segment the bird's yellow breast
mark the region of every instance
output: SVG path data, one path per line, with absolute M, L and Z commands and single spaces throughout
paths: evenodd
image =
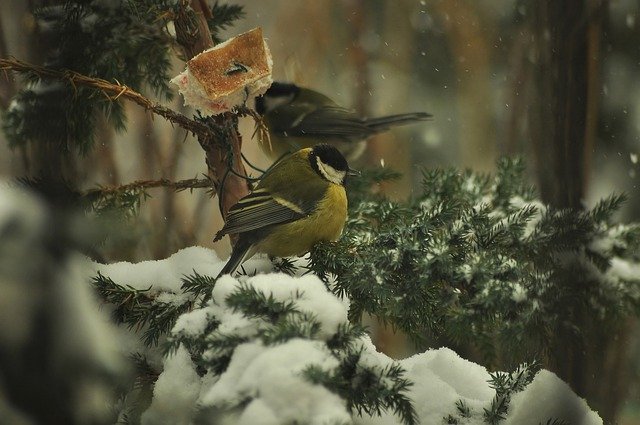
M 278 257 L 297 256 L 302 255 L 310 250 L 313 245 L 320 241 L 333 241 L 338 239 L 342 231 L 347 215 L 347 201 L 345 189 L 342 185 L 330 184 L 325 195 L 311 215 L 290 223 L 280 225 L 270 234 L 256 245 L 256 251 Z

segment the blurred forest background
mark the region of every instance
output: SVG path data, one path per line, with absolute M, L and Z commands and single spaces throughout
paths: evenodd
M 274 79 L 290 81 L 319 90 L 368 116 L 427 110 L 435 116 L 432 122 L 399 128 L 373 139 L 362 162 L 387 166 L 404 174 L 402 179 L 382 187 L 388 195 L 399 200 L 410 196 L 420 177 L 420 167 L 459 167 L 490 172 L 501 155 L 523 155 L 530 177 L 545 201 L 560 207 L 590 205 L 612 192 L 626 192 L 628 196 L 620 221 L 640 221 L 639 159 L 640 149 L 640 4 L 637 0 L 537 1 L 501 0 L 331 0 L 308 2 L 263 0 L 234 2 L 243 5 L 247 16 L 224 35 L 228 37 L 262 25 L 274 59 Z M 129 103 L 125 105 L 129 124 L 127 133 L 116 133 L 104 122 L 95 149 L 85 155 L 72 153 L 72 158 L 60 158 L 56 152 L 39 152 L 32 146 L 11 148 L 0 133 L 0 175 L 7 178 L 37 174 L 39 169 L 59 160 L 64 163 L 66 177 L 83 189 L 164 178 L 175 180 L 197 177 L 207 172 L 201 148 L 185 132 Z M 181 192 L 152 188 L 129 229 L 104 253 L 106 261 L 160 259 L 188 245 L 212 246 L 212 237 L 222 224 L 216 201 L 207 191 Z M 595 408 L 618 410 L 620 424 L 640 423 L 640 332 L 634 320 L 621 331 L 617 347 L 608 347 L 610 369 L 607 378 L 586 392 L 600 392 Z M 0 5 L 0 57 L 11 56 L 38 64 L 48 46 L 31 12 L 36 7 L 53 4 L 51 0 L 1 0 Z M 392 356 L 410 355 L 412 348 L 399 336 L 379 328 L 376 343 Z M 245 155 L 258 166 L 268 166 L 251 137 L 254 121 L 241 118 Z M 6 110 L 21 81 L 0 77 L 0 111 Z M 178 96 L 167 106 L 191 115 Z M 222 258 L 230 253 L 227 239 L 214 246 Z M 176 58 L 174 65 L 176 75 L 185 65 Z

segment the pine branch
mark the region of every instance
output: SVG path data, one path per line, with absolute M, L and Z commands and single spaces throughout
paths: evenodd
M 557 419 L 549 419 L 544 423 L 546 424 L 541 424 L 543 423 L 539 422 L 539 425 L 570 425 L 569 423 L 563 420 Z
M 115 102 L 121 98 L 129 100 L 158 115 L 192 133 L 203 140 L 210 140 L 211 131 L 209 127 L 150 100 L 138 92 L 124 85 L 114 83 L 98 78 L 88 76 L 69 70 L 56 70 L 32 64 L 12 58 L 8 59 L 0 58 L 0 71 L 13 71 L 27 74 L 41 78 L 50 78 L 62 81 L 71 85 L 76 92 L 78 86 L 85 86 L 102 93 L 109 102 Z
M 215 43 L 219 43 L 222 41 L 218 36 L 219 32 L 225 30 L 234 24 L 235 21 L 243 18 L 245 14 L 243 6 L 231 4 L 220 4 L 218 0 L 216 0 L 212 7 L 210 16 L 207 20 L 208 25 Z
M 462 400 L 459 400 L 455 403 L 458 415 L 463 418 L 470 418 L 471 416 L 471 411 L 468 405 Z
M 260 337 L 263 343 L 267 345 L 273 345 L 285 342 L 294 338 L 315 339 L 322 325 L 311 315 L 303 313 L 286 314 L 272 326 L 266 329 Z
M 243 284 L 236 291 L 227 297 L 226 302 L 234 311 L 243 311 L 247 316 L 261 318 L 274 324 L 284 317 L 293 313 L 297 312 L 294 301 L 289 301 L 285 302 L 277 301 L 270 293 L 268 296 L 251 286 Z M 295 298 L 300 298 L 301 294 L 296 294 Z
M 156 382 L 158 377 L 161 374 L 153 368 L 149 363 L 147 359 L 143 354 L 137 352 L 131 354 L 130 357 L 134 364 L 135 368 L 136 378 L 134 384 L 134 388 L 139 388 L 147 386 L 152 385 Z
M 169 188 L 177 192 L 185 190 L 193 191 L 194 189 L 203 188 L 213 192 L 214 184 L 209 178 L 199 179 L 195 178 L 176 181 L 172 181 L 167 179 L 151 180 L 142 180 L 118 186 L 109 186 L 94 188 L 80 195 L 81 200 L 86 209 L 95 213 L 100 216 L 108 212 L 124 212 L 124 217 L 133 216 L 139 208 L 142 202 L 150 196 L 147 192 L 148 189 L 160 187 Z
M 13 80 L 10 76 L 5 74 L 5 78 L 0 78 L 0 109 L 5 110 L 9 107 L 10 101 L 14 94 L 15 90 L 15 85 Z M 0 58 L 8 55 L 8 51 L 6 42 L 5 37 L 5 33 L 2 21 L 0 21 Z
M 500 421 L 505 420 L 512 394 L 523 391 L 528 384 L 530 384 L 541 367 L 539 363 L 535 361 L 531 363 L 525 363 L 519 366 L 515 371 L 510 373 L 500 372 L 490 374 L 489 386 L 497 391 L 493 399 L 489 409 L 484 408 L 484 418 L 487 423 L 491 425 L 497 425 Z
M 211 292 L 215 285 L 216 279 L 213 277 L 201 275 L 194 270 L 192 275 L 183 276 L 181 289 L 185 292 L 193 295 L 194 299 L 197 299 L 203 296 L 200 302 L 200 306 L 204 306 L 211 296 Z
M 142 290 L 127 286 L 123 286 L 116 283 L 110 278 L 98 273 L 98 275 L 92 278 L 92 283 L 103 300 L 115 306 L 112 315 L 114 320 L 118 323 L 124 323 L 131 329 L 140 330 L 146 327 L 141 338 L 147 346 L 157 345 L 160 337 L 170 331 L 178 317 L 184 313 L 191 310 L 193 303 L 191 299 L 178 304 L 157 301 L 155 296 L 150 293 L 151 286 L 147 289 Z
M 327 371 L 318 366 L 310 366 L 303 373 L 310 382 L 323 385 L 346 400 L 348 410 L 361 416 L 363 412 L 372 415 L 381 415 L 382 411 L 391 410 L 400 417 L 404 425 L 417 425 L 417 415 L 410 401 L 405 394 L 412 385 L 410 381 L 404 378 L 405 372 L 400 366 L 394 364 L 382 369 L 375 366 L 362 365 L 361 361 L 362 351 L 358 350 L 348 350 L 342 356 L 339 368 L 333 371 Z
M 201 189 L 199 188 L 212 189 L 213 184 L 209 178 L 200 179 L 194 178 L 176 181 L 172 181 L 167 179 L 151 180 L 140 180 L 120 186 L 107 186 L 95 188 L 88 191 L 83 195 L 89 199 L 93 199 L 99 197 L 109 196 L 120 193 L 162 187 L 169 188 L 177 192 L 186 190 Z
M 295 274 L 298 269 L 294 262 L 291 258 L 277 258 L 272 262 L 274 267 L 274 272 L 280 272 L 292 276 Z
M 423 193 L 404 203 L 392 202 L 364 191 L 350 203 L 350 212 L 343 236 L 338 242 L 317 244 L 311 252 L 309 270 L 327 281 L 329 273 L 337 278 L 331 288 L 337 295 L 348 294 L 350 301 L 349 319 L 358 322 L 363 312 L 375 315 L 383 321 L 401 329 L 418 341 L 429 333 L 460 343 L 473 344 L 490 362 L 498 356 L 514 360 L 548 353 L 563 329 L 582 329 L 585 325 L 574 321 L 576 309 L 587 308 L 604 323 L 614 323 L 620 315 L 638 311 L 640 280 L 614 274 L 610 267 L 613 255 L 635 264 L 639 261 L 640 225 L 612 225 L 608 220 L 623 199 L 617 196 L 603 200 L 593 211 L 554 210 L 538 201 L 532 188 L 524 183 L 522 162 L 502 160 L 496 176 L 456 170 L 428 170 L 423 173 Z

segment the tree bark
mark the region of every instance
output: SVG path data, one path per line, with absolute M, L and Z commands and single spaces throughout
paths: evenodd
M 241 156 L 242 139 L 238 127 L 237 117 L 232 113 L 228 112 L 208 119 L 210 124 L 223 129 L 227 140 L 215 140 L 213 135 L 207 139 L 199 136 L 199 142 L 205 151 L 209 177 L 213 180 L 219 199 L 219 205 L 224 220 L 230 208 L 240 199 L 249 193 L 249 181 L 242 177 L 247 175 Z M 176 35 L 185 52 L 187 61 L 201 52 L 214 46 L 207 22 L 211 12 L 204 0 L 182 0 L 182 10 L 185 12 L 176 18 Z M 192 15 L 186 10 L 190 7 L 194 11 L 196 20 L 192 20 Z
M 585 163 L 587 142 L 593 140 L 596 128 L 593 124 L 598 92 L 593 90 L 592 80 L 597 77 L 597 67 L 592 65 L 593 55 L 597 55 L 598 38 L 593 34 L 598 34 L 600 23 L 591 6 L 594 0 L 575 0 L 559 1 L 546 0 L 536 3 L 533 27 L 537 51 L 537 62 L 535 66 L 535 85 L 538 95 L 530 111 L 531 128 L 534 144 L 534 154 L 542 200 L 558 207 L 581 208 L 586 184 L 585 174 L 588 167 Z
M 544 0 L 536 3 L 532 26 L 537 60 L 534 66 L 534 84 L 536 96 L 532 97 L 529 112 L 529 124 L 539 189 L 544 202 L 556 208 L 582 209 L 593 148 L 597 135 L 597 119 L 599 102 L 600 46 L 601 25 L 606 12 L 607 0 Z M 615 423 L 616 413 L 627 391 L 628 382 L 617 379 L 628 366 L 627 344 L 630 327 L 624 323 L 617 323 L 610 329 L 605 329 L 589 315 L 588 311 L 577 305 L 568 305 L 567 312 L 580 327 L 579 333 L 558 326 L 547 366 L 567 382 L 578 395 L 586 398 L 591 406 L 598 411 L 605 423 Z M 579 288 L 583 283 L 578 281 L 566 283 Z

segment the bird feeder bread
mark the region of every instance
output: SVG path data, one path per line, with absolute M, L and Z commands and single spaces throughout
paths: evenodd
M 257 28 L 237 36 L 199 54 L 187 62 L 186 70 L 171 80 L 174 84 L 178 85 L 180 92 L 183 96 L 185 105 L 191 105 L 205 115 L 215 115 L 230 110 L 234 107 L 245 104 L 247 100 L 262 94 L 268 89 L 272 82 L 272 60 L 269 49 L 263 37 L 261 28 Z

